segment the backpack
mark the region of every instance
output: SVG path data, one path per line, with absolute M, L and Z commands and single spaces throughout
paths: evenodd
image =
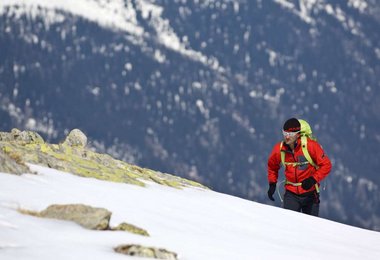
M 301 128 L 300 132 L 301 138 L 301 145 L 302 151 L 307 161 L 306 163 L 310 163 L 313 167 L 317 169 L 318 167 L 314 162 L 311 157 L 308 151 L 307 146 L 307 139 L 309 138 L 313 140 L 317 139 L 313 136 L 311 127 L 310 127 L 309 123 L 304 120 L 300 119 L 297 120 L 300 122 Z M 286 152 L 282 151 L 283 142 L 282 141 L 280 146 L 281 158 L 281 162 L 284 167 L 287 163 L 285 161 L 285 153 Z M 298 164 L 302 164 L 300 163 L 295 163 Z
M 301 128 L 300 132 L 301 136 L 305 136 L 311 139 L 316 141 L 317 139 L 312 133 L 311 127 L 310 127 L 309 123 L 304 120 L 300 119 L 297 120 L 300 122 Z

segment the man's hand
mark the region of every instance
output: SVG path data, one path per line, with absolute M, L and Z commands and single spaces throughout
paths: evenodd
M 267 194 L 268 194 L 268 198 L 273 201 L 275 201 L 274 197 L 273 199 L 273 194 L 275 193 L 276 187 L 276 183 L 269 183 L 269 188 Z
M 310 178 L 307 178 L 301 182 L 301 187 L 305 190 L 309 190 L 311 188 L 313 188 L 311 187 L 317 183 L 317 181 L 312 177 L 308 177 Z

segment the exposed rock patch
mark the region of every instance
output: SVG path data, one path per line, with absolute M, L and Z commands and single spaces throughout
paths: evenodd
M 110 227 L 109 223 L 112 213 L 106 209 L 102 208 L 97 208 L 82 204 L 53 204 L 48 207 L 44 210 L 40 212 L 30 210 L 26 209 L 17 209 L 20 213 L 37 217 L 58 219 L 63 220 L 72 221 L 80 225 L 85 228 L 95 230 L 127 231 L 128 232 L 144 236 L 149 236 L 149 233 L 145 230 L 141 228 L 131 224 L 124 222 L 115 227 Z
M 177 254 L 173 252 L 161 248 L 147 247 L 139 245 L 129 244 L 131 245 L 121 245 L 113 249 L 117 252 L 131 256 L 133 256 L 151 258 L 162 259 L 173 260 L 177 260 Z
M 37 133 L 32 131 L 21 131 L 15 128 L 13 129 L 12 129 L 10 133 L 4 132 L 0 132 L 0 141 L 12 142 L 16 142 L 20 144 L 33 144 L 44 143 L 44 141 L 42 137 Z
M 86 147 L 87 143 L 87 137 L 81 130 L 77 129 L 73 129 L 68 135 L 65 140 L 63 144 L 65 145 L 72 146 L 82 147 L 82 148 Z
M 39 213 L 38 216 L 46 218 L 51 218 L 65 220 L 73 221 L 84 227 L 88 229 L 97 230 L 105 230 L 109 229 L 109 221 L 112 213 L 104 208 L 96 208 L 88 206 L 81 204 L 70 204 L 66 205 L 52 205 L 47 208 Z
M 124 222 L 120 224 L 117 227 L 111 228 L 111 230 L 116 231 L 125 231 L 136 234 L 144 236 L 149 236 L 149 233 L 145 230 L 136 226 Z
M 13 173 L 13 174 L 22 175 L 20 174 L 31 172 L 31 171 L 28 166 L 24 163 L 23 159 L 19 154 L 3 149 L 0 153 L 0 172 Z
M 110 229 L 109 223 L 112 213 L 106 209 L 102 208 L 97 208 L 81 204 L 67 204 L 65 205 L 52 205 L 40 212 L 24 209 L 18 209 L 20 213 L 37 217 L 58 219 L 72 221 L 80 225 L 85 228 L 93 230 L 102 230 L 125 231 L 144 236 L 149 236 L 147 231 L 134 225 L 123 222 L 116 227 Z M 114 248 L 114 251 L 120 253 L 132 256 L 161 259 L 173 260 L 177 260 L 177 254 L 162 248 L 148 247 L 140 245 L 121 245 Z

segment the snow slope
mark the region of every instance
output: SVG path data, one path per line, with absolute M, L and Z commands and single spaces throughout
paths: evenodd
M 147 188 L 80 177 L 47 168 L 31 165 L 38 175 L 26 174 L 22 176 L 0 173 L 0 256 L 2 260 L 11 259 L 135 259 L 112 252 L 112 248 L 122 244 L 136 243 L 148 246 L 161 247 L 179 254 L 179 259 L 185 260 L 262 259 L 306 259 L 352 259 L 380 259 L 380 233 L 357 228 L 257 203 L 220 193 L 194 188 L 179 190 L 150 183 Z M 51 204 L 65 204 L 68 203 L 81 203 L 97 207 L 103 207 L 113 212 L 111 219 L 111 227 L 123 222 L 127 222 L 145 229 L 151 234 L 149 238 L 123 232 L 105 231 L 89 231 L 71 222 L 49 219 L 43 219 L 21 214 L 14 210 L 19 207 L 32 210 L 42 210 Z

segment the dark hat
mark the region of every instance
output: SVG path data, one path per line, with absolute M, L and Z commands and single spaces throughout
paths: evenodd
M 299 121 L 295 118 L 290 118 L 284 123 L 283 130 L 289 132 L 297 132 L 301 130 L 301 125 Z

